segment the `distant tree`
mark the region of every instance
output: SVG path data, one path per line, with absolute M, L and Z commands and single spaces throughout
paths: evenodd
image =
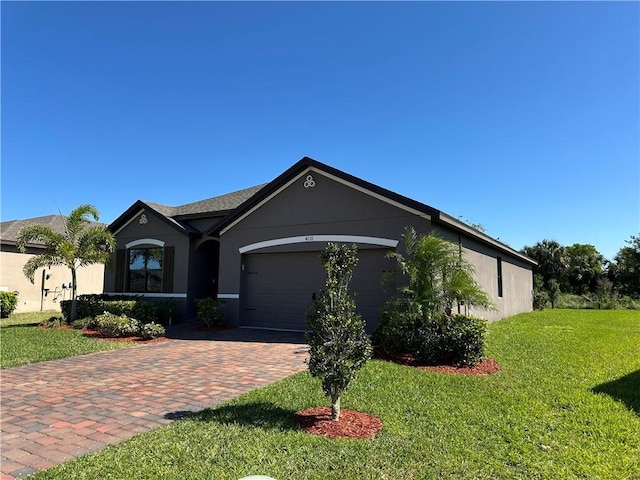
M 556 305 L 561 293 L 560 284 L 554 277 L 549 282 L 548 292 L 549 300 L 553 309 L 555 309 Z
M 90 225 L 90 216 L 97 222 L 99 218 L 99 211 L 92 205 L 85 204 L 77 207 L 64 219 L 65 233 L 58 233 L 44 225 L 32 225 L 24 228 L 18 233 L 17 248 L 25 254 L 28 242 L 39 241 L 44 242 L 44 249 L 43 253 L 30 258 L 22 269 L 25 275 L 33 284 L 35 273 L 39 268 L 65 265 L 70 269 L 72 277 L 72 297 L 71 320 L 77 320 L 77 269 L 89 265 L 98 263 L 105 264 L 110 260 L 110 256 L 116 245 L 116 240 L 104 225 Z
M 589 292 L 593 293 L 596 291 L 598 279 L 602 277 L 603 273 L 604 257 L 596 249 L 593 245 L 583 244 L 575 244 L 566 247 L 567 269 L 567 277 L 568 281 L 574 294 L 581 295 Z
M 307 320 L 312 332 L 307 335 L 310 357 L 308 361 L 310 375 L 321 380 L 324 394 L 329 397 L 332 403 L 332 420 L 340 420 L 340 396 L 347 389 L 357 373 L 364 365 L 371 354 L 371 342 L 365 331 L 365 323 L 355 311 L 355 302 L 349 294 L 348 287 L 354 269 L 358 262 L 356 246 L 351 247 L 330 243 L 321 254 L 320 258 L 327 275 L 325 283 L 325 289 L 321 291 L 308 312 Z
M 548 292 L 550 285 L 550 279 L 556 279 L 561 286 L 566 282 L 568 267 L 568 261 L 566 249 L 556 241 L 545 239 L 530 247 L 526 245 L 520 252 L 537 261 L 538 265 L 534 269 L 534 273 L 540 274 L 543 279 L 544 287 Z
M 630 245 L 621 248 L 616 255 L 609 267 L 609 276 L 613 281 L 616 288 L 620 294 L 640 298 L 640 236 L 633 236 L 625 242 Z

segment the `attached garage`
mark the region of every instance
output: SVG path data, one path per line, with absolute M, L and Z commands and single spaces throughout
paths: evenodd
M 241 313 L 241 326 L 302 331 L 308 330 L 306 322 L 306 313 L 309 306 L 319 291 L 323 289 L 326 275 L 320 261 L 320 251 L 312 251 L 244 254 L 242 258 Z M 349 291 L 356 297 L 357 310 L 367 322 L 370 329 L 375 326 L 379 308 L 386 298 L 381 282 L 383 274 L 394 267 L 394 261 L 385 257 L 389 249 L 379 248 L 363 248 L 358 251 L 359 262 L 354 272 Z

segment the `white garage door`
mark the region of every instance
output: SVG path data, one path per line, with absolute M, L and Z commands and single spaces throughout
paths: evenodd
M 245 255 L 242 288 L 241 325 L 255 327 L 307 331 L 306 312 L 314 297 L 324 286 L 326 274 L 320 263 L 320 251 L 310 252 L 255 254 Z M 380 284 L 383 272 L 394 267 L 395 261 L 385 258 L 386 249 L 364 249 L 358 251 L 359 262 L 354 272 L 350 287 L 351 294 L 355 296 L 357 310 L 367 322 L 367 327 L 370 332 L 375 326 L 379 309 L 386 298 Z

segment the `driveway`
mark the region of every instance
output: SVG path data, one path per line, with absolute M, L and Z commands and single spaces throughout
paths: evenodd
M 192 324 L 181 324 L 168 331 L 169 341 L 1 370 L 0 394 L 1 416 L 0 480 L 20 478 L 155 428 L 283 378 L 306 368 L 307 349 L 302 334 L 261 330 L 235 329 L 216 332 L 202 332 L 195 330 Z

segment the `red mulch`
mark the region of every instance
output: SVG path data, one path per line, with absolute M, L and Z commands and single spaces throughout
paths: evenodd
M 400 364 L 413 367 L 422 370 L 428 370 L 437 372 L 462 374 L 469 375 L 485 375 L 495 373 L 501 369 L 500 365 L 494 360 L 490 358 L 485 358 L 475 365 L 470 367 L 450 365 L 422 365 L 410 354 L 404 354 L 388 355 L 380 346 L 375 346 L 373 350 L 373 358 L 390 361 Z
M 163 342 L 169 339 L 165 337 L 159 337 L 151 339 L 145 339 L 138 336 L 116 337 L 109 336 L 97 331 L 85 329 L 83 331 L 84 336 L 112 341 L 117 342 L 133 342 L 141 344 L 156 343 Z
M 144 339 L 138 336 L 118 337 L 112 337 L 98 331 L 87 329 L 82 330 L 84 336 L 93 338 L 97 338 L 117 342 L 133 342 L 141 344 L 156 343 L 166 341 L 169 339 L 165 337 L 160 337 L 152 339 Z M 54 326 L 44 325 L 40 325 L 39 328 L 73 329 L 73 327 L 69 325 Z
M 333 439 L 338 438 L 347 438 L 360 439 L 374 437 L 382 428 L 382 422 L 374 416 L 369 414 L 346 409 L 341 409 L 340 417 L 338 421 L 331 421 L 331 407 L 313 407 L 303 411 L 297 412 L 295 416 L 296 423 L 307 431 L 308 433 L 318 435 Z

